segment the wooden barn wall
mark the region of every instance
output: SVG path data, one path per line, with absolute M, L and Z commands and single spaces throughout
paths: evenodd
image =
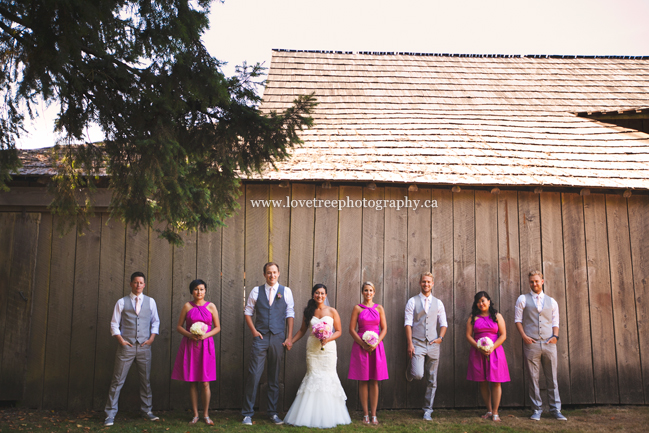
M 352 340 L 347 331 L 351 309 L 360 299 L 361 281 L 375 282 L 378 302 L 384 305 L 389 329 L 385 341 L 390 379 L 381 383 L 380 406 L 384 408 L 414 408 L 422 406 L 425 384 L 405 381 L 406 349 L 403 321 L 406 300 L 419 291 L 418 275 L 431 269 L 436 278 L 433 293 L 445 303 L 449 327 L 442 349 L 436 405 L 440 407 L 471 407 L 481 404 L 476 385 L 465 380 L 469 345 L 463 336 L 474 293 L 487 290 L 507 323 L 508 338 L 504 345 L 513 381 L 503 386 L 503 406 L 526 405 L 522 343 L 514 325 L 514 303 L 519 295 L 528 291 L 527 272 L 540 268 L 545 274 L 546 292 L 558 301 L 561 313 L 558 373 L 563 404 L 645 404 L 649 398 L 649 342 L 649 290 L 649 196 L 589 195 L 503 191 L 498 195 L 474 190 L 419 189 L 416 193 L 395 186 L 370 190 L 356 185 L 325 189 L 312 184 L 294 184 L 289 188 L 260 184 L 247 184 L 239 200 L 240 210 L 219 232 L 184 234 L 185 247 L 172 247 L 150 230 L 137 232 L 102 213 L 94 216 L 84 236 L 71 232 L 61 237 L 56 230 L 56 217 L 48 213 L 0 213 L 0 400 L 18 400 L 29 406 L 75 410 L 104 408 L 116 347 L 108 326 L 115 301 L 129 292 L 128 277 L 133 271 L 145 271 L 148 276 L 146 293 L 156 299 L 162 323 L 153 347 L 152 383 L 156 410 L 187 406 L 187 385 L 169 379 L 181 337 L 175 330 L 181 306 L 190 299 L 188 283 L 197 277 L 208 281 L 208 299 L 218 306 L 223 330 L 216 338 L 218 380 L 212 384 L 212 405 L 216 408 L 240 408 L 251 340 L 243 318 L 244 301 L 251 288 L 263 282 L 262 265 L 270 260 L 280 263 L 280 281 L 292 288 L 296 299 L 297 327 L 314 282 L 328 285 L 330 303 L 340 311 L 344 333 L 338 341 L 338 371 L 352 409 L 358 408 L 357 383 L 346 379 Z M 407 194 L 410 200 L 436 200 L 436 208 L 350 208 L 255 206 L 251 200 L 335 200 L 403 200 Z M 304 339 L 286 354 L 281 376 L 281 401 L 286 411 L 293 399 L 306 368 Z M 138 407 L 137 379 L 133 368 L 122 394 L 121 407 Z M 266 406 L 264 375 L 258 405 Z

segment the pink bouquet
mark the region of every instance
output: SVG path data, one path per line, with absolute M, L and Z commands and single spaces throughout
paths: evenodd
M 378 345 L 379 341 L 379 337 L 376 332 L 370 331 L 366 331 L 362 336 L 362 340 L 367 344 L 370 346 L 374 347 Z
M 493 348 L 494 344 L 492 340 L 488 337 L 482 337 L 476 342 L 478 346 L 478 348 L 485 350 L 489 350 Z
M 321 342 L 330 337 L 333 333 L 333 327 L 329 324 L 323 321 L 312 326 L 312 333 L 315 337 L 321 341 Z M 320 348 L 324 351 L 324 346 Z
M 201 336 L 206 334 L 208 331 L 208 326 L 206 323 L 202 322 L 198 321 L 200 322 L 195 322 L 190 328 L 190 333 Z M 197 347 L 199 345 L 199 341 L 197 341 L 196 343 Z

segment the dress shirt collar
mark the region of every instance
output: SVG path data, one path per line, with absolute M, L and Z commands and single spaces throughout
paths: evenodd
M 545 296 L 544 291 L 542 291 L 538 294 L 537 294 L 532 290 L 529 292 L 535 301 L 536 302 L 537 297 L 541 305 L 543 305 Z
M 431 290 L 431 294 L 427 297 L 422 293 L 420 291 L 419 296 L 423 306 L 424 304 L 425 306 L 425 300 L 428 299 L 429 303 L 432 301 L 432 292 Z
M 131 292 L 129 295 L 131 300 L 134 301 L 135 301 L 136 298 L 139 298 L 141 301 L 143 298 L 143 293 L 139 295 L 135 295 L 135 294 Z
M 277 283 L 276 283 L 272 286 L 270 286 L 266 283 L 265 282 L 264 287 L 266 291 L 267 293 L 271 287 L 273 290 L 277 290 L 279 285 L 278 281 Z

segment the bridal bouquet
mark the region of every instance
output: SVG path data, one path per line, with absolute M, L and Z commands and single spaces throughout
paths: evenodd
M 321 341 L 321 342 L 330 337 L 333 333 L 333 327 L 329 324 L 323 321 L 316 324 L 312 326 L 312 331 L 313 335 Z M 324 351 L 324 346 L 320 348 Z
M 200 322 L 195 322 L 190 328 L 189 332 L 195 335 L 201 336 L 206 334 L 208 330 L 208 326 L 206 323 L 202 322 L 198 321 Z M 196 344 L 198 347 L 199 343 L 197 340 Z
M 478 346 L 478 348 L 485 350 L 490 350 L 493 348 L 494 344 L 492 340 L 488 337 L 482 337 L 476 342 Z
M 374 347 L 378 345 L 379 341 L 379 337 L 376 332 L 370 331 L 366 331 L 362 336 L 362 340 L 367 344 L 370 346 Z

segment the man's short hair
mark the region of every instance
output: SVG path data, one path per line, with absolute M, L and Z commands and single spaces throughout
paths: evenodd
M 539 275 L 538 276 L 542 279 L 544 279 L 544 277 L 540 270 L 535 270 L 530 272 L 529 271 L 528 278 Z
M 136 277 L 141 277 L 143 278 L 145 283 L 146 283 L 146 278 L 143 272 L 137 271 L 131 275 L 130 281 L 133 282 Z
M 279 266 L 274 262 L 269 262 L 265 264 L 263 268 L 263 272 L 265 275 L 267 268 L 267 267 L 271 266 L 275 266 L 279 273 Z
M 433 281 L 434 283 L 434 278 L 432 273 L 430 272 L 425 272 L 421 274 L 420 278 L 420 282 L 422 281 L 423 277 L 430 277 Z

